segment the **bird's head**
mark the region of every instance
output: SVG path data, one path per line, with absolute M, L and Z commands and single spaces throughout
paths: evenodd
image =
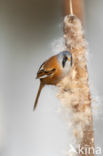
M 64 74 L 67 74 L 69 72 L 72 65 L 72 60 L 73 62 L 72 55 L 69 51 L 64 51 L 62 52 L 61 52 L 57 55 L 59 63 L 61 67 Z

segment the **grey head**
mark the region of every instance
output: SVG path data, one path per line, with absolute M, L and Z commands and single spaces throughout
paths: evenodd
M 61 66 L 63 73 L 64 74 L 66 75 L 70 70 L 72 65 L 72 54 L 68 51 L 63 51 L 61 52 L 57 55 L 58 61 Z
M 72 54 L 68 51 L 63 51 L 61 52 L 57 55 L 58 59 L 59 62 L 62 67 L 65 68 L 66 64 L 66 63 L 70 62 L 69 63 L 72 67 Z

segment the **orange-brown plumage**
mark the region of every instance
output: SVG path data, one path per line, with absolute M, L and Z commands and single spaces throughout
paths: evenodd
M 61 74 L 61 68 L 57 60 L 57 57 L 53 56 L 54 57 L 49 58 L 47 61 L 43 63 L 39 70 L 37 74 L 37 78 L 40 78 L 42 82 L 42 83 L 50 85 L 51 83 L 51 85 L 55 85 L 59 82 L 57 81 L 61 78 L 59 78 Z M 42 78 L 43 75 L 47 75 L 47 77 L 46 78 Z M 41 70 L 40 70 L 43 65 L 43 69 L 41 73 Z
M 36 99 L 34 105 L 34 109 L 36 108 L 39 96 L 40 96 L 40 93 L 42 89 L 45 85 L 57 85 L 62 78 L 68 73 L 72 64 L 72 57 L 71 53 L 67 51 L 64 51 L 56 55 L 51 57 L 41 65 L 37 73 L 37 77 L 35 78 L 40 79 L 40 85 Z

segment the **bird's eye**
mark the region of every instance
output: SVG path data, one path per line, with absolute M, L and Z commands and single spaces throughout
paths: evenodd
M 64 68 L 67 60 L 68 60 L 67 56 L 64 56 L 62 63 L 63 68 Z

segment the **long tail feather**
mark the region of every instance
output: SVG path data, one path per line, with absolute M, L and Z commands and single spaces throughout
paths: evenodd
M 36 97 L 36 100 L 35 100 L 33 109 L 34 111 L 37 105 L 38 101 L 41 91 L 44 86 L 45 85 L 41 83 L 43 82 L 40 82 L 40 86 Z

